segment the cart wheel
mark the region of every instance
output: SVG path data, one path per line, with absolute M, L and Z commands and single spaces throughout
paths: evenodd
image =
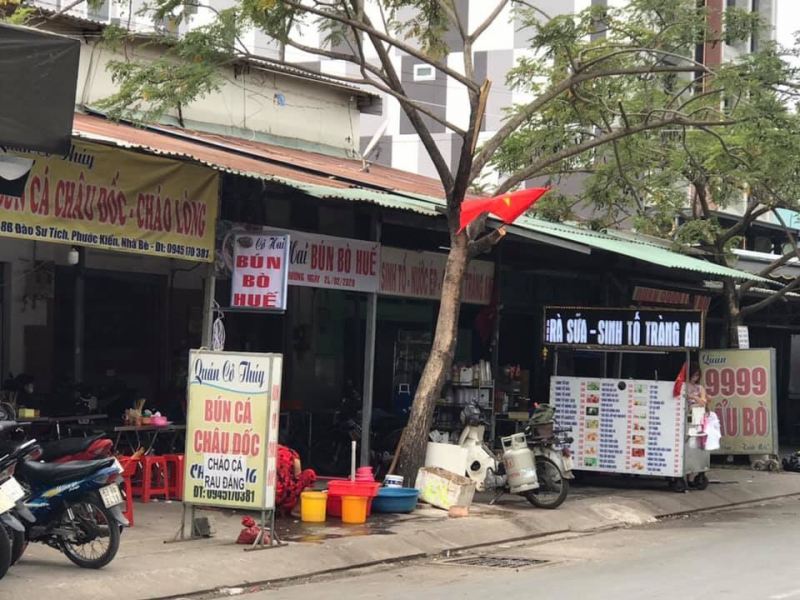
M 675 478 L 670 480 L 669 485 L 672 490 L 677 493 L 683 493 L 687 491 L 687 484 L 685 478 Z
M 703 472 L 696 474 L 694 479 L 692 483 L 692 487 L 699 490 L 704 490 L 708 487 L 709 483 L 708 477 L 707 477 L 706 473 Z

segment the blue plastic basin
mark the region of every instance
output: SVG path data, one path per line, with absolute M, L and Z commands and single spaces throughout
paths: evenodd
M 414 488 L 399 488 L 381 487 L 378 491 L 377 496 L 373 498 L 372 509 L 374 512 L 387 513 L 408 513 L 413 511 L 416 507 L 419 491 Z

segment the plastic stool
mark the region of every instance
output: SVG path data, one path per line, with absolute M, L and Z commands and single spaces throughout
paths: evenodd
M 164 456 L 167 462 L 168 484 L 168 489 L 170 498 L 181 500 L 183 499 L 184 467 L 184 454 L 169 454 Z
M 165 456 L 157 456 L 147 455 L 142 458 L 141 462 L 143 467 L 141 487 L 141 499 L 143 503 L 148 503 L 155 496 L 162 496 L 166 499 L 169 499 L 169 492 L 167 462 Z
M 132 478 L 140 466 L 140 460 L 120 455 L 119 460 L 123 470 L 122 474 L 126 506 L 123 514 L 128 521 L 130 528 L 134 526 L 133 490 Z

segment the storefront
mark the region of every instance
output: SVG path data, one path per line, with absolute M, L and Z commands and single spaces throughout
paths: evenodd
M 67 429 L 95 426 L 101 422 L 120 425 L 125 411 L 141 398 L 149 411 L 161 411 L 177 422 L 183 422 L 181 390 L 174 382 L 185 375 L 185 360 L 176 360 L 190 347 L 199 343 L 201 334 L 204 266 L 212 259 L 218 199 L 218 174 L 207 167 L 78 139 L 65 157 L 17 153 L 28 169 L 14 180 L 0 179 L 0 201 L 4 210 L 0 225 L 0 259 L 4 264 L 3 368 L 6 399 L 30 410 L 24 413 L 45 434 L 49 434 L 50 419 L 93 415 L 92 419 L 65 421 Z
M 281 437 L 311 463 L 332 457 L 331 447 L 362 435 L 357 427 L 372 426 L 372 450 L 391 452 L 431 345 L 448 241 L 434 181 L 376 166 L 364 173 L 357 162 L 302 154 L 290 160 L 265 145 L 235 145 L 235 138 L 188 140 L 84 117 L 78 122 L 83 136 L 141 148 L 141 153 L 101 145 L 105 156 L 125 156 L 123 167 L 102 166 L 96 153 L 79 148 L 65 160 L 68 175 L 59 175 L 55 166 L 47 168 L 48 203 L 44 203 L 45 176 L 34 168 L 30 181 L 22 182 L 33 203 L 6 189 L 3 200 L 19 225 L 0 245 L 7 258 L 7 334 L 6 373 L 33 372 L 38 394 L 63 399 L 59 384 L 69 378 L 113 390 L 117 405 L 105 404 L 114 416 L 141 398 L 176 416 L 185 391 L 187 350 L 212 343 L 211 325 L 214 315 L 223 314 L 226 350 L 284 353 Z M 477 397 L 497 421 L 497 432 L 515 428 L 532 401 L 546 400 L 553 358 L 541 340 L 542 308 L 545 304 L 631 305 L 633 286 L 658 277 L 675 287 L 702 287 L 704 278 L 753 277 L 655 246 L 568 226 L 521 218 L 494 252 L 471 263 L 466 279 L 455 367 L 437 413 L 437 425 L 457 429 L 458 405 L 468 397 Z M 290 236 L 286 311 L 231 308 L 232 233 L 236 231 L 272 232 Z M 620 363 L 614 358 L 583 350 L 562 355 L 559 369 L 638 378 L 678 369 L 643 355 Z M 95 194 L 92 216 L 86 219 L 86 193 Z M 92 225 L 72 232 L 62 222 Z M 99 182 L 87 178 L 103 172 Z M 328 463 L 323 470 L 339 470 Z

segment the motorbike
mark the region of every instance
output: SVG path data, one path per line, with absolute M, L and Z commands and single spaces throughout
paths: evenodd
M 111 562 L 118 551 L 122 528 L 129 524 L 123 513 L 124 500 L 120 485 L 122 468 L 116 458 L 110 456 L 94 460 L 73 460 L 77 456 L 95 455 L 109 450 L 109 444 L 98 437 L 60 440 L 47 445 L 50 460 L 69 460 L 69 462 L 38 462 L 44 455 L 35 440 L 29 440 L 9 452 L 7 441 L 4 445 L 9 456 L 16 460 L 15 474 L 22 486 L 25 503 L 15 505 L 14 511 L 23 525 L 21 533 L 15 528 L 11 540 L 12 565 L 22 555 L 30 542 L 43 543 L 61 552 L 72 562 L 82 568 L 100 569 Z M 7 428 L 0 427 L 0 432 Z
M 568 480 L 573 478 L 571 463 L 566 445 L 569 438 L 560 438 L 556 435 L 546 438 L 529 439 L 525 431 L 501 438 L 502 454 L 498 457 L 484 442 L 486 424 L 481 410 L 476 403 L 466 405 L 460 414 L 464 427 L 459 439 L 459 445 L 467 450 L 466 475 L 476 483 L 476 491 L 495 492 L 492 505 L 504 494 L 514 494 L 523 496 L 534 506 L 547 509 L 555 509 L 563 503 L 568 493 Z
M 61 464 L 45 463 L 29 460 L 20 462 L 17 467 L 18 478 L 30 491 L 25 503 L 33 518 L 26 523 L 25 541 L 43 543 L 63 553 L 68 559 L 79 567 L 97 569 L 102 568 L 112 561 L 118 551 L 122 527 L 129 524 L 122 511 L 123 498 L 118 481 L 123 469 L 114 457 L 93 461 L 76 461 Z
M 17 519 L 15 512 L 20 510 L 25 513 L 22 501 L 26 493 L 23 488 L 13 475 L 17 463 L 20 457 L 27 455 L 34 447 L 35 443 L 28 443 L 13 452 L 0 456 L 0 580 L 6 575 L 8 570 L 17 560 L 19 549 L 24 537 L 25 526 Z
M 95 460 L 107 458 L 113 455 L 113 441 L 101 433 L 94 436 L 77 438 L 65 438 L 42 444 L 40 460 L 44 462 L 63 463 L 75 461 Z

